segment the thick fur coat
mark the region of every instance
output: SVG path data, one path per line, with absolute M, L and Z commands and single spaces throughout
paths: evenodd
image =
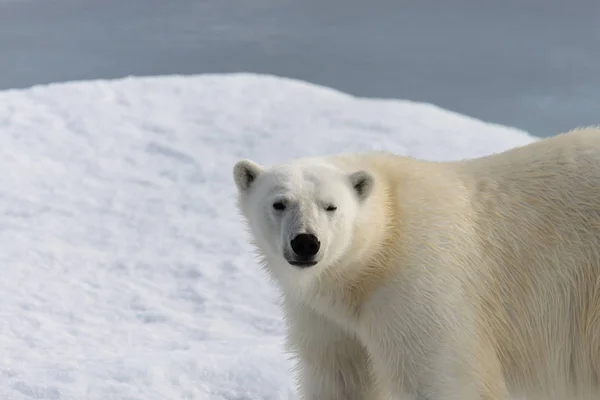
M 505 152 L 476 159 L 451 162 L 430 162 L 384 153 L 344 154 L 303 159 L 267 168 L 246 160 L 236 164 L 233 171 L 239 194 L 239 207 L 246 220 L 254 243 L 267 270 L 283 292 L 283 307 L 288 329 L 288 347 L 298 360 L 297 374 L 300 397 L 307 400 L 493 400 L 516 398 L 535 400 L 591 400 L 600 398 L 600 128 L 582 128 Z M 310 233 L 320 245 L 310 264 L 300 265 L 288 243 L 300 233 Z

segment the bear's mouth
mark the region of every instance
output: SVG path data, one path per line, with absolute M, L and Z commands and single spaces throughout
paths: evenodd
M 317 264 L 318 262 L 314 260 L 288 260 L 288 263 L 291 265 L 301 268 L 305 268 L 313 266 Z

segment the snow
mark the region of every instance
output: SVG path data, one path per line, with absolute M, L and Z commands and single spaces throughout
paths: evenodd
M 323 87 L 271 76 L 237 74 L 178 77 L 129 78 L 113 81 L 74 82 L 0 92 L 0 393 L 2 399 L 145 399 L 294 399 L 292 365 L 283 351 L 284 328 L 277 304 L 278 293 L 255 261 L 234 202 L 235 190 L 230 172 L 234 162 L 243 157 L 267 164 L 303 155 L 371 149 L 384 149 L 427 159 L 454 159 L 488 154 L 536 140 L 524 132 L 475 120 L 426 104 L 395 100 L 360 99 Z

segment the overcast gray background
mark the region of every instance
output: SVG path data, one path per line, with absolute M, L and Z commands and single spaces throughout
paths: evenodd
M 297 78 L 343 90 L 360 96 L 401 98 L 428 102 L 485 120 L 515 126 L 541 136 L 552 134 L 577 126 L 600 123 L 600 1 L 596 0 L 508 0 L 496 1 L 474 0 L 194 0 L 0 0 L 0 89 L 25 87 L 52 82 L 98 78 L 116 78 L 131 75 L 186 74 L 229 72 L 257 72 Z

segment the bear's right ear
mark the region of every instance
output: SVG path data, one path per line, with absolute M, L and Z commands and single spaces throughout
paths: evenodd
M 365 171 L 361 170 L 353 173 L 349 176 L 350 181 L 353 188 L 360 200 L 366 199 L 371 193 L 374 183 L 374 179 L 372 175 Z
M 234 166 L 233 171 L 234 180 L 237 187 L 239 191 L 245 191 L 249 189 L 251 185 L 262 171 L 263 169 L 260 165 L 250 160 L 242 160 L 237 162 Z

